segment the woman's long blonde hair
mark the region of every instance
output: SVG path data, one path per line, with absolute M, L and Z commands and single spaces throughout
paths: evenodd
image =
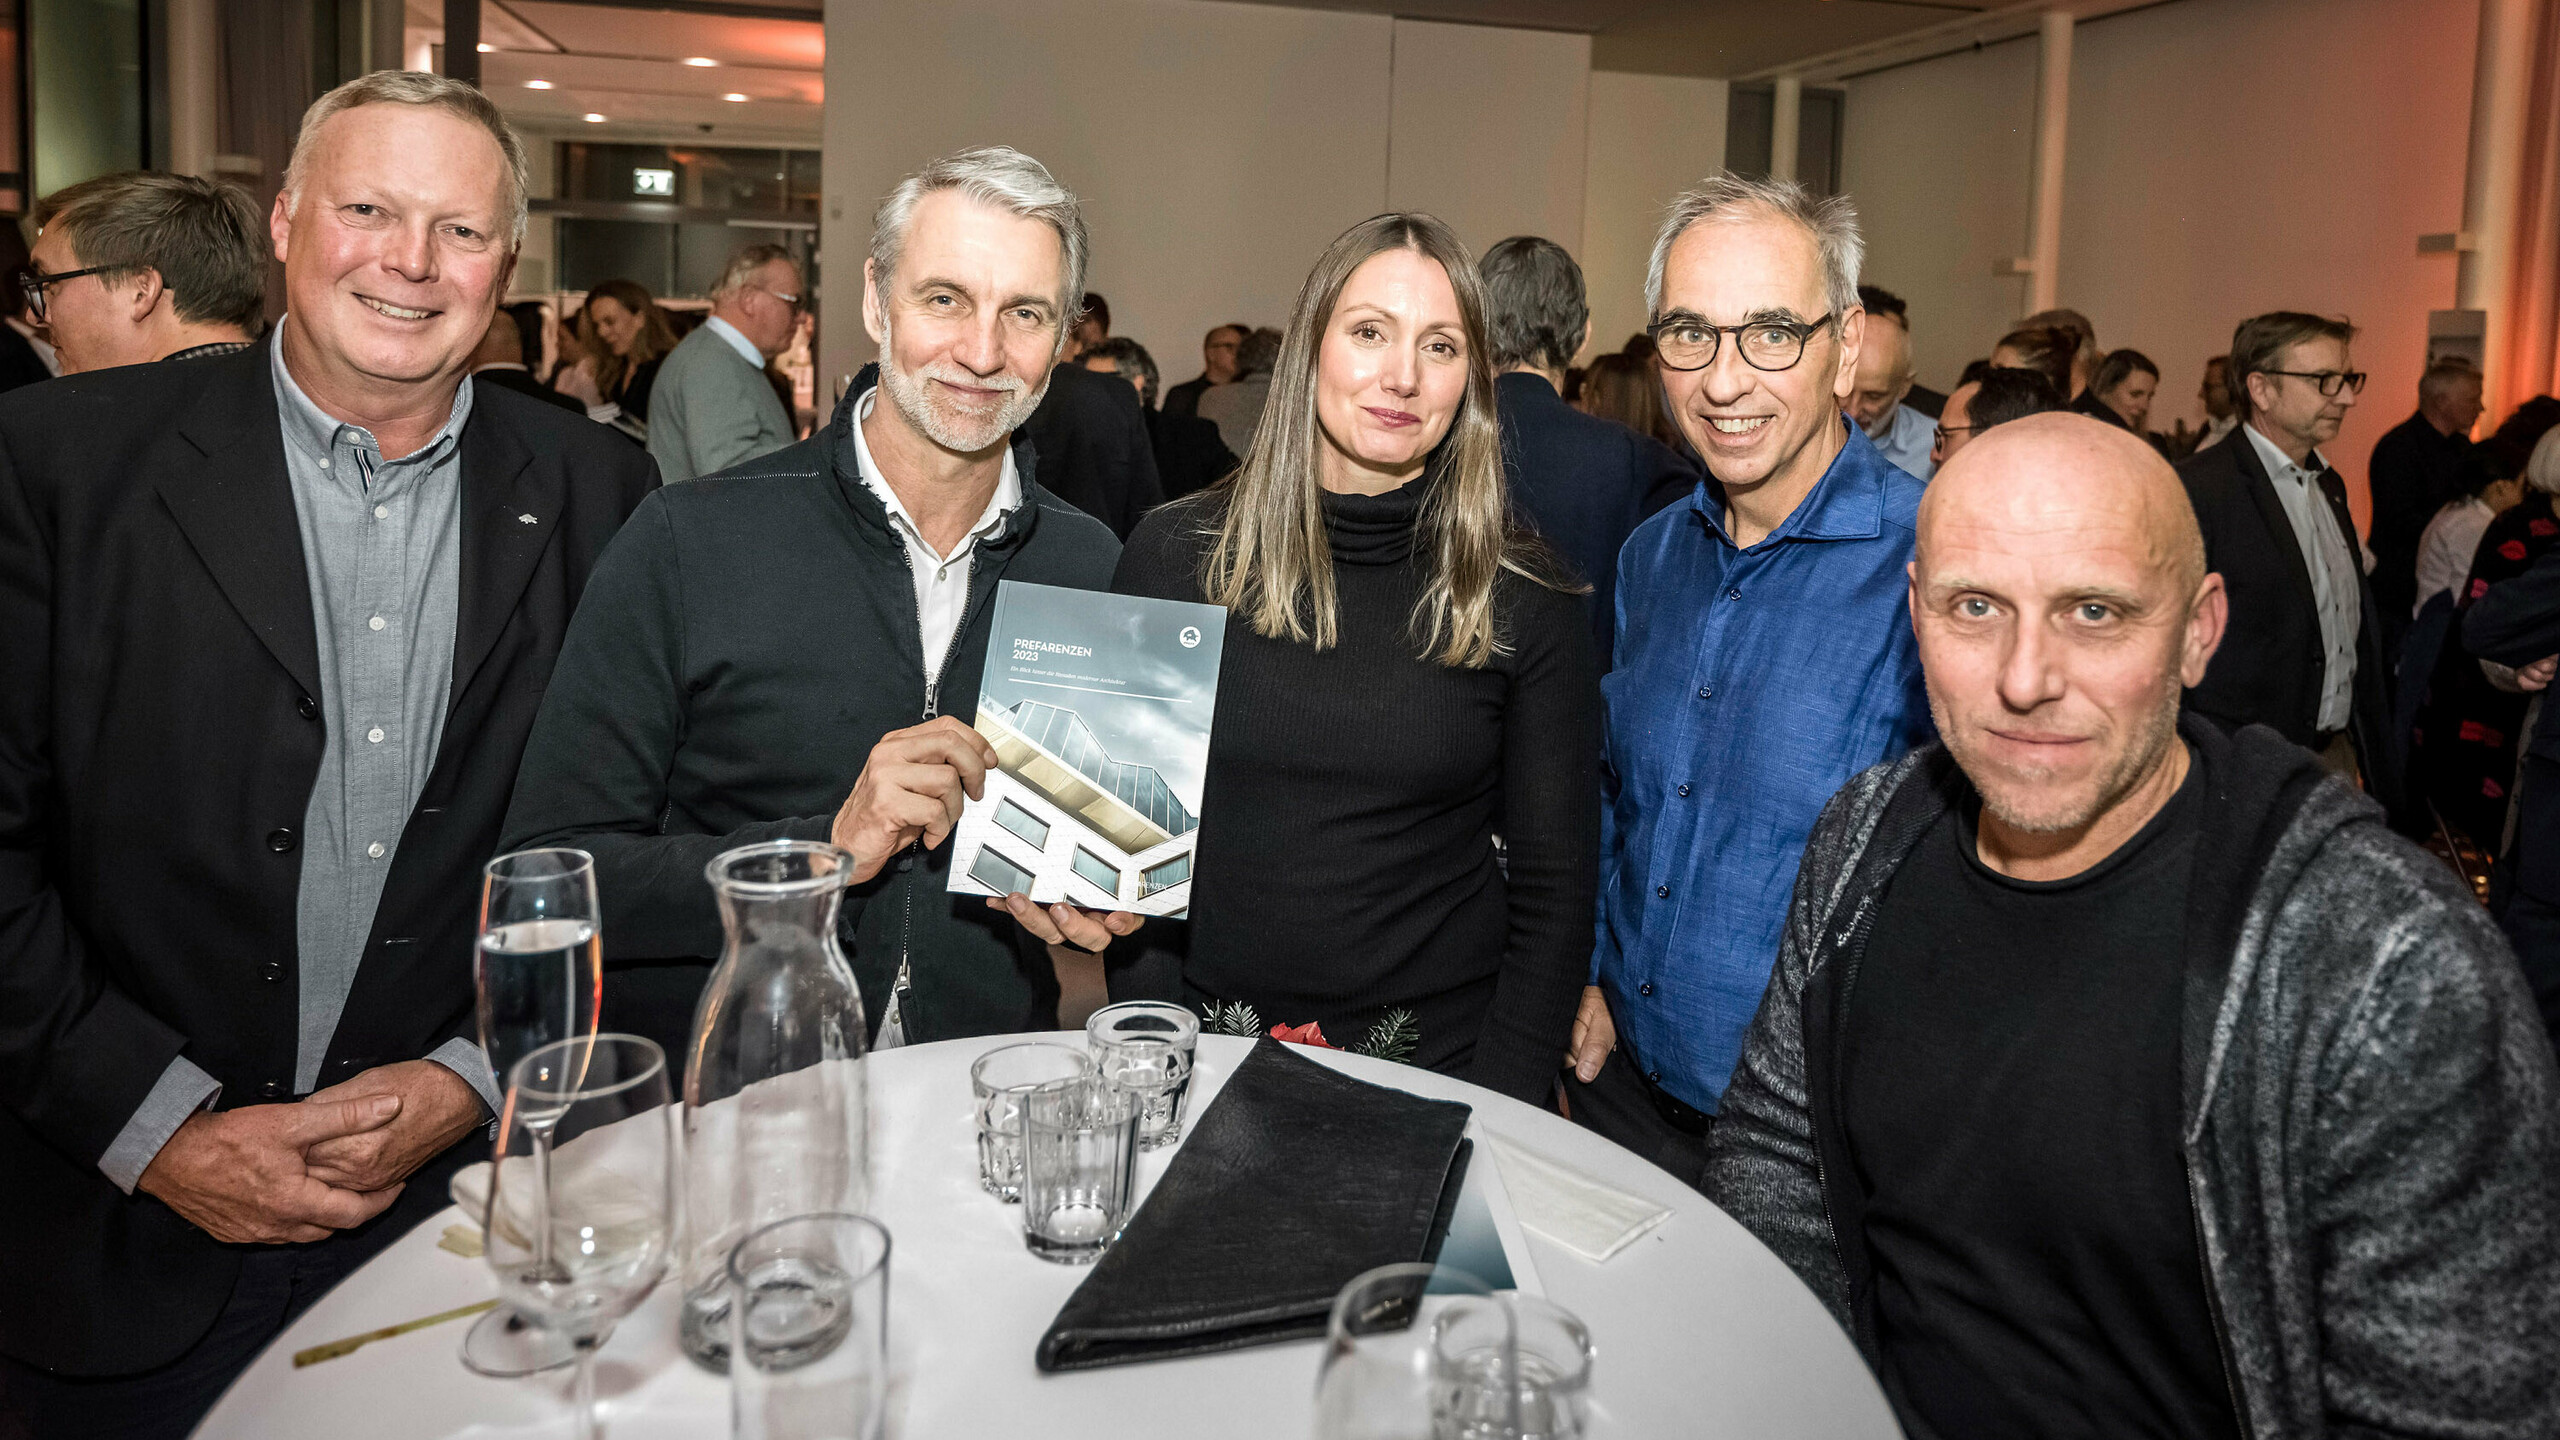
M 1475 669 L 1508 650 L 1492 601 L 1498 572 L 1505 569 L 1560 592 L 1578 589 L 1534 534 L 1511 523 L 1482 293 L 1471 255 L 1445 224 L 1424 213 L 1388 213 L 1362 221 L 1337 238 L 1313 267 L 1295 302 L 1261 422 L 1240 470 L 1222 488 L 1226 502 L 1202 574 L 1207 597 L 1243 619 L 1260 635 L 1329 648 L 1339 642 L 1336 585 L 1318 478 L 1321 435 L 1316 399 L 1318 356 L 1339 297 L 1354 270 L 1374 255 L 1404 248 L 1441 264 L 1457 299 L 1465 333 L 1467 378 L 1464 402 L 1432 457 L 1414 541 L 1432 572 L 1410 620 L 1424 659 Z

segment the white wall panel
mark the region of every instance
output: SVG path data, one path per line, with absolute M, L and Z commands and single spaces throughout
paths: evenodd
M 1386 195 L 1387 208 L 1428 211 L 1450 224 L 1474 252 L 1514 234 L 1539 234 L 1579 253 L 1583 238 L 1590 40 L 1586 35 L 1399 20 L 1393 30 L 1393 95 Z
M 1596 72 L 1591 77 L 1586 203 L 1581 255 L 1592 312 L 1592 339 L 1585 355 L 1615 350 L 1646 322 L 1643 287 L 1651 247 L 1664 208 L 1672 197 L 1723 167 L 1726 139 L 1727 83 L 1716 79 Z

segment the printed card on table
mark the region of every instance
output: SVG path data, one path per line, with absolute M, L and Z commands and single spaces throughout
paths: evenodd
M 1000 756 L 981 800 L 969 801 L 955 833 L 950 889 L 958 895 L 1027 894 L 1033 901 L 1171 917 L 1186 915 L 1226 614 L 1220 607 L 1006 581 L 997 585 L 990 641 L 974 726 Z

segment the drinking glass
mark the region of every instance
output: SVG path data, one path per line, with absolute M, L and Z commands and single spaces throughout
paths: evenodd
M 495 1083 L 502 1085 L 516 1062 L 543 1044 L 595 1034 L 601 997 L 600 918 L 592 855 L 578 849 L 550 848 L 501 855 L 486 864 L 475 969 L 477 1032 Z M 576 1353 L 567 1338 L 545 1330 L 510 1306 L 484 1315 L 465 1335 L 461 1356 L 466 1368 L 494 1378 L 517 1378 L 571 1363 Z M 530 1140 L 537 1147 L 549 1144 L 547 1135 L 536 1130 Z
M 1090 1264 L 1120 1233 L 1132 1206 L 1139 1106 L 1133 1098 L 1090 1077 L 1050 1082 L 1033 1089 L 1022 1103 L 1022 1187 L 1026 1247 L 1036 1256 L 1063 1264 Z
M 1582 1440 L 1588 1420 L 1589 1388 L 1594 1351 L 1588 1332 L 1576 1316 L 1536 1296 L 1507 1293 L 1498 1297 L 1454 1299 L 1436 1315 L 1431 1326 L 1436 1433 L 1448 1440 Z
M 1056 1081 L 1090 1077 L 1095 1072 L 1090 1057 L 1082 1051 L 1055 1043 L 1029 1042 L 1000 1046 L 981 1055 L 970 1068 L 982 1189 L 1009 1204 L 1021 1200 L 1022 1166 L 1021 1102 L 1038 1086 Z
M 733 1440 L 878 1440 L 888 1385 L 887 1343 L 889 1232 L 869 1216 L 822 1214 L 785 1219 L 752 1232 L 737 1245 L 728 1261 Z
M 1498 1315 L 1506 1314 L 1485 1284 L 1463 1271 L 1421 1262 L 1378 1267 L 1354 1278 L 1338 1295 L 1329 1318 L 1327 1344 L 1317 1380 L 1315 1440 L 1443 1440 L 1438 1417 L 1444 1409 L 1434 1362 L 1434 1318 L 1457 1303 L 1492 1303 Z
M 542 1046 L 518 1062 L 510 1073 L 485 1222 L 485 1252 L 506 1300 L 570 1342 L 576 1363 L 575 1432 L 579 1440 L 595 1440 L 593 1357 L 616 1323 L 638 1305 L 666 1273 L 680 1209 L 677 1131 L 663 1053 L 654 1042 L 638 1036 L 601 1034 Z
M 1109 1005 L 1092 1013 L 1085 1029 L 1101 1080 L 1136 1099 L 1141 1106 L 1140 1146 L 1151 1150 L 1170 1145 L 1179 1138 L 1198 1032 L 1198 1018 L 1179 1004 L 1135 1001 Z

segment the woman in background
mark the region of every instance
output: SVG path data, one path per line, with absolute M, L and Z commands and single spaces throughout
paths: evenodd
M 1352 227 L 1329 248 L 1301 289 L 1248 457 L 1234 478 L 1152 512 L 1129 538 L 1114 583 L 1122 593 L 1225 605 L 1228 615 L 1181 987 L 1207 1028 L 1346 1048 L 1455 1074 L 1537 1105 L 1551 1104 L 1590 954 L 1598 823 L 1599 697 L 1587 620 L 1560 560 L 1509 518 L 1479 280 L 1472 259 L 1447 227 L 1426 215 L 1387 214 Z
M 1685 454 L 1685 442 L 1668 419 L 1658 379 L 1648 358 L 1623 352 L 1596 357 L 1585 371 L 1577 407 L 1587 414 L 1617 422 Z
M 2140 351 L 2121 348 L 2106 355 L 2097 368 L 2088 388 L 2070 408 L 2142 436 L 2159 382 L 2158 367 Z
M 647 289 L 630 280 L 616 279 L 603 282 L 591 289 L 578 319 L 596 367 L 595 376 L 601 403 L 618 405 L 623 413 L 643 422 L 647 421 L 650 394 L 662 360 L 677 344 L 675 332 Z

